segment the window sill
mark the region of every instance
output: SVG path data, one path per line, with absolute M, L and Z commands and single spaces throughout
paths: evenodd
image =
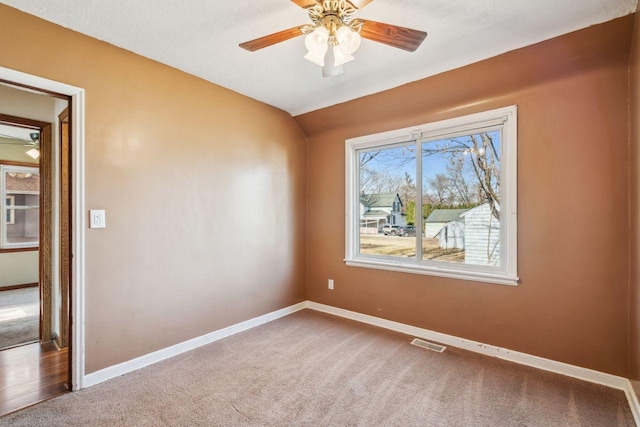
M 0 253 L 8 253 L 21 252 L 36 251 L 40 250 L 38 246 L 29 246 L 27 247 L 18 247 L 0 248 Z
M 451 270 L 435 267 L 431 267 L 419 265 L 411 265 L 393 262 L 375 260 L 355 259 L 345 259 L 344 261 L 347 266 L 384 270 L 398 272 L 427 275 L 441 277 L 481 282 L 485 283 L 517 286 L 519 281 L 519 277 L 510 277 L 503 275 L 475 272 L 469 272 L 457 270 Z

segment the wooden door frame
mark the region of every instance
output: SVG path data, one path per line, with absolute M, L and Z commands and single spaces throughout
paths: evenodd
M 69 106 L 58 116 L 59 132 L 59 187 L 59 227 L 59 280 L 61 300 L 60 307 L 60 335 L 56 341 L 59 348 L 63 348 L 69 345 L 70 324 L 69 295 L 71 276 L 71 251 L 70 244 L 72 240 L 71 229 L 71 214 L 72 210 L 71 201 L 71 170 L 70 141 L 71 137 L 70 128 Z
M 40 132 L 40 154 L 38 167 L 40 175 L 39 216 L 39 251 L 38 260 L 40 303 L 39 342 L 48 342 L 52 340 L 52 322 L 53 260 L 53 223 L 52 219 L 53 213 L 53 192 L 52 135 L 53 127 L 51 123 L 8 115 L 0 114 L 0 123 L 37 130 Z

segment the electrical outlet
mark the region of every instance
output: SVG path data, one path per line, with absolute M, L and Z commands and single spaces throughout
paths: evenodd
M 328 282 L 328 288 L 329 290 L 333 290 L 334 288 L 334 281 L 333 279 L 329 279 Z

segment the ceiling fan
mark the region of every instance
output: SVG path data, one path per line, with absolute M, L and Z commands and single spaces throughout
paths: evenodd
M 23 139 L 14 135 L 10 135 L 0 134 L 0 144 L 19 145 L 29 148 L 26 152 L 26 154 L 33 158 L 37 160 L 40 154 L 40 140 L 39 142 L 40 135 L 38 131 L 29 133 L 30 140 Z
M 323 67 L 323 77 L 329 77 L 343 73 L 343 64 L 354 59 L 352 55 L 358 48 L 362 37 L 371 40 L 411 52 L 415 51 L 427 36 L 427 32 L 353 17 L 354 14 L 373 0 L 290 0 L 308 12 L 312 23 L 295 27 L 240 44 L 240 47 L 252 52 L 290 39 L 305 34 L 307 35 L 305 42 L 308 52 L 305 58 L 314 63 Z

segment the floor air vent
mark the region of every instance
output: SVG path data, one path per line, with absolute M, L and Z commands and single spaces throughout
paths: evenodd
M 422 340 L 416 338 L 410 343 L 413 345 L 424 348 L 434 351 L 442 353 L 446 348 L 446 346 L 444 346 L 430 342 Z

